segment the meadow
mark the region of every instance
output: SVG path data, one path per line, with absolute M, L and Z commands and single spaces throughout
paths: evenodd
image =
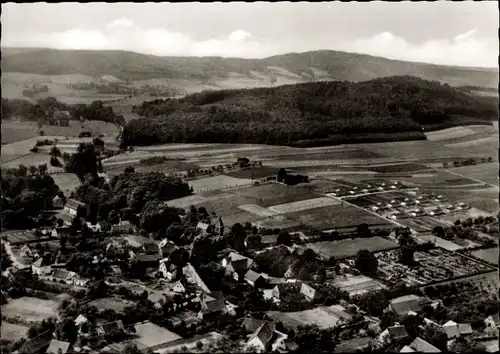
M 326 241 L 315 243 L 306 244 L 305 247 L 310 248 L 323 257 L 327 258 L 334 257 L 337 259 L 342 259 L 355 256 L 359 250 L 365 249 L 371 252 L 378 252 L 398 248 L 400 245 L 381 237 L 376 236 L 377 237 L 364 238 L 348 239 L 332 242 L 330 241 Z
M 491 248 L 487 249 L 477 250 L 471 253 L 473 256 L 486 261 L 487 262 L 498 266 L 499 260 L 499 252 L 498 248 Z
M 23 325 L 15 324 L 10 323 L 6 321 L 2 321 L 1 328 L 1 336 L 2 340 L 6 340 L 14 342 L 26 336 L 28 329 L 28 327 Z
M 24 297 L 16 299 L 11 299 L 8 303 L 1 306 L 2 315 L 8 317 L 18 317 L 27 322 L 35 322 L 52 317 L 57 317 L 57 311 L 58 301 L 50 300 L 44 300 L 32 297 Z
M 53 173 L 55 174 L 51 174 L 51 176 L 54 180 L 55 184 L 56 183 L 66 196 L 69 196 L 77 187 L 81 185 L 81 181 L 79 179 L 75 174 L 69 173 Z

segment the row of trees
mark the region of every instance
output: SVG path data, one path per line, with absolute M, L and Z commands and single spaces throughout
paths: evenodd
M 449 162 L 445 161 L 443 162 L 443 166 L 444 168 L 451 167 L 456 167 L 474 165 L 481 163 L 492 163 L 494 158 L 490 157 L 484 157 L 477 159 L 471 158 L 465 159 L 467 160 L 454 161 L 450 164 Z

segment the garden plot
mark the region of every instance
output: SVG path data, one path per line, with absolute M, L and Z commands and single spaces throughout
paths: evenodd
M 236 178 L 223 175 L 216 176 L 190 181 L 189 180 L 189 184 L 193 189 L 197 193 L 214 190 L 220 190 L 242 186 L 249 185 L 253 184 L 251 179 Z
M 485 273 L 495 269 L 491 266 L 487 266 L 481 263 L 462 256 L 457 253 L 450 252 L 440 248 L 436 248 L 425 252 L 416 251 L 413 258 L 417 262 L 415 266 L 409 267 L 404 265 L 399 262 L 399 256 L 398 252 L 393 250 L 377 254 L 376 256 L 379 262 L 378 270 L 384 275 L 383 278 L 390 280 L 400 279 L 411 285 L 423 285 L 471 275 L 481 273 Z
M 358 224 L 363 223 L 376 226 L 391 224 L 390 222 L 374 214 L 368 212 L 362 209 L 347 205 L 335 205 L 331 206 L 317 208 L 295 212 L 288 213 L 286 216 L 291 219 L 295 220 L 307 226 L 321 230 L 341 228 L 360 225 Z
M 499 252 L 498 248 L 490 248 L 488 249 L 476 250 L 471 253 L 474 257 L 485 260 L 487 262 L 496 265 L 498 265 L 499 261 Z
M 175 341 L 182 338 L 182 337 L 162 327 L 156 325 L 150 322 L 144 322 L 146 323 L 135 324 L 135 335 L 139 338 L 133 339 L 139 348 L 147 348 Z
M 422 235 L 418 237 L 426 242 L 431 242 L 435 244 L 436 246 L 453 252 L 465 248 L 451 241 L 432 235 Z
M 333 282 L 333 285 L 339 289 L 347 292 L 351 297 L 357 295 L 369 292 L 380 290 L 386 288 L 386 286 L 379 282 L 373 279 L 363 275 L 355 275 L 347 274 L 344 276 L 337 276 Z
M 281 312 L 273 311 L 269 312 L 270 317 L 277 321 L 281 321 L 286 327 L 298 328 L 300 326 L 311 325 L 315 325 L 322 329 L 333 328 L 342 323 L 344 323 L 353 317 L 347 313 L 338 305 L 334 305 L 329 307 L 322 306 L 309 310 L 294 312 Z
M 327 197 L 320 197 L 317 198 L 305 200 L 289 203 L 272 206 L 267 209 L 272 210 L 270 211 L 280 214 L 284 214 L 288 213 L 301 211 L 310 209 L 336 205 L 340 204 L 340 201 L 336 199 Z
M 128 306 L 133 305 L 133 303 L 129 301 L 125 301 L 121 299 L 117 300 L 118 299 L 108 298 L 99 298 L 101 299 L 94 300 L 89 303 L 90 306 L 94 306 L 101 310 L 110 309 L 116 312 L 120 313 L 124 313 L 125 308 Z
M 28 322 L 36 322 L 41 321 L 50 317 L 57 317 L 57 310 L 58 302 L 51 300 L 44 300 L 32 297 L 23 297 L 16 299 L 12 299 L 6 304 L 1 306 L 2 316 L 11 317 L 18 317 Z
M 315 243 L 306 244 L 306 247 L 311 249 L 321 256 L 327 258 L 334 257 L 337 259 L 342 259 L 355 256 L 359 250 L 365 249 L 371 252 L 378 252 L 395 248 L 399 248 L 399 245 L 389 240 L 377 236 L 375 237 L 366 238 L 346 239 L 334 242 L 330 241 L 326 241 Z
M 65 195 L 69 196 L 69 194 L 81 185 L 81 181 L 79 179 L 75 174 L 69 173 L 54 173 L 56 174 L 51 174 L 51 176 L 54 180 L 54 181 L 63 192 Z
M 238 208 L 248 212 L 255 215 L 262 217 L 268 217 L 276 215 L 280 214 L 279 213 L 260 206 L 259 205 L 251 204 L 245 204 L 247 205 L 242 205 L 238 206 Z
M 437 131 L 430 132 L 426 133 L 427 139 L 431 141 L 439 141 L 452 139 L 459 138 L 476 134 L 476 131 L 472 129 L 463 127 L 452 127 L 454 128 L 449 128 Z
M 13 324 L 5 321 L 2 321 L 1 328 L 1 339 L 4 340 L 8 340 L 14 342 L 15 342 L 24 337 L 26 337 L 28 329 L 28 327 L 26 326 L 21 325 L 17 324 Z
M 256 226 L 261 228 L 274 229 L 285 229 L 289 230 L 294 229 L 301 227 L 300 223 L 294 220 L 289 219 L 281 215 L 276 215 L 278 216 L 273 216 L 265 218 L 258 219 L 251 223 Z

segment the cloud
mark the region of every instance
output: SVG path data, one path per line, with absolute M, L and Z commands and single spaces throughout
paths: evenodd
M 413 44 L 408 42 L 403 38 L 388 32 L 381 33 L 369 38 L 363 38 L 350 43 L 342 43 L 342 49 L 348 51 L 386 57 L 392 59 L 449 65 L 462 66 L 496 67 L 498 62 L 498 38 L 479 37 L 476 28 L 465 33 L 459 34 L 450 40 L 446 39 L 432 39 L 420 44 Z
M 108 23 L 102 30 L 90 29 L 72 29 L 67 31 L 47 33 L 39 32 L 31 33 L 7 32 L 3 33 L 2 46 L 15 46 L 48 47 L 60 49 L 91 49 L 128 50 L 148 54 L 164 56 L 217 56 L 228 57 L 261 58 L 284 53 L 323 49 L 342 50 L 349 52 L 361 53 L 401 60 L 423 62 L 447 65 L 496 67 L 498 54 L 498 37 L 480 37 L 477 30 L 473 29 L 449 39 L 432 39 L 420 44 L 414 44 L 390 32 L 383 32 L 370 37 L 347 42 L 334 42 L 326 35 L 319 36 L 314 41 L 278 38 L 272 39 L 259 38 L 242 29 L 236 29 L 225 36 L 196 40 L 184 33 L 173 31 L 166 27 L 156 27 L 146 28 L 138 25 L 128 18 L 118 18 Z

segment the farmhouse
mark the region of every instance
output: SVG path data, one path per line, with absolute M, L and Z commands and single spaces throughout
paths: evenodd
M 389 343 L 398 342 L 408 338 L 408 334 L 406 329 L 405 326 L 400 325 L 397 325 L 386 328 L 383 332 L 379 334 L 378 341 L 381 343 Z
M 50 274 L 52 270 L 51 267 L 52 262 L 47 258 L 49 257 L 41 257 L 31 265 L 33 273 L 39 275 L 46 275 Z
M 178 247 L 171 241 L 167 239 L 163 239 L 158 246 L 161 256 L 165 258 L 170 256 L 170 254 L 174 251 L 178 249 Z
M 226 268 L 226 274 L 233 274 L 233 277 L 236 281 L 241 278 L 246 274 L 253 262 L 253 260 L 247 257 L 245 257 L 235 252 L 231 252 L 228 256 L 221 261 L 222 266 Z
M 72 216 L 72 217 L 76 217 L 77 216 L 79 212 L 86 208 L 86 204 L 85 204 L 74 199 L 69 199 L 66 203 L 64 207 L 64 212 Z
M 171 263 L 169 263 L 168 258 L 165 258 L 160 260 L 159 272 L 160 272 L 167 281 L 171 281 L 171 280 L 176 278 L 178 270 L 177 266 Z
M 429 303 L 428 301 L 421 297 L 416 295 L 406 295 L 392 300 L 389 306 L 389 310 L 391 310 L 394 314 L 400 318 L 405 316 L 411 311 L 415 312 L 419 312 L 422 307 Z
M 177 293 L 184 293 L 186 292 L 186 288 L 183 284 L 182 279 L 174 283 L 170 283 L 166 285 L 165 290 L 165 291 Z
M 484 321 L 484 323 L 486 327 L 486 331 L 489 332 L 498 333 L 500 326 L 500 317 L 498 313 L 497 313 L 487 317 Z
M 57 195 L 53 198 L 52 202 L 52 206 L 57 209 L 61 209 L 64 208 L 64 200 L 58 196 Z
M 168 302 L 168 299 L 166 295 L 162 292 L 158 291 L 154 291 L 148 296 L 148 300 L 153 304 L 155 308 L 160 309 Z

